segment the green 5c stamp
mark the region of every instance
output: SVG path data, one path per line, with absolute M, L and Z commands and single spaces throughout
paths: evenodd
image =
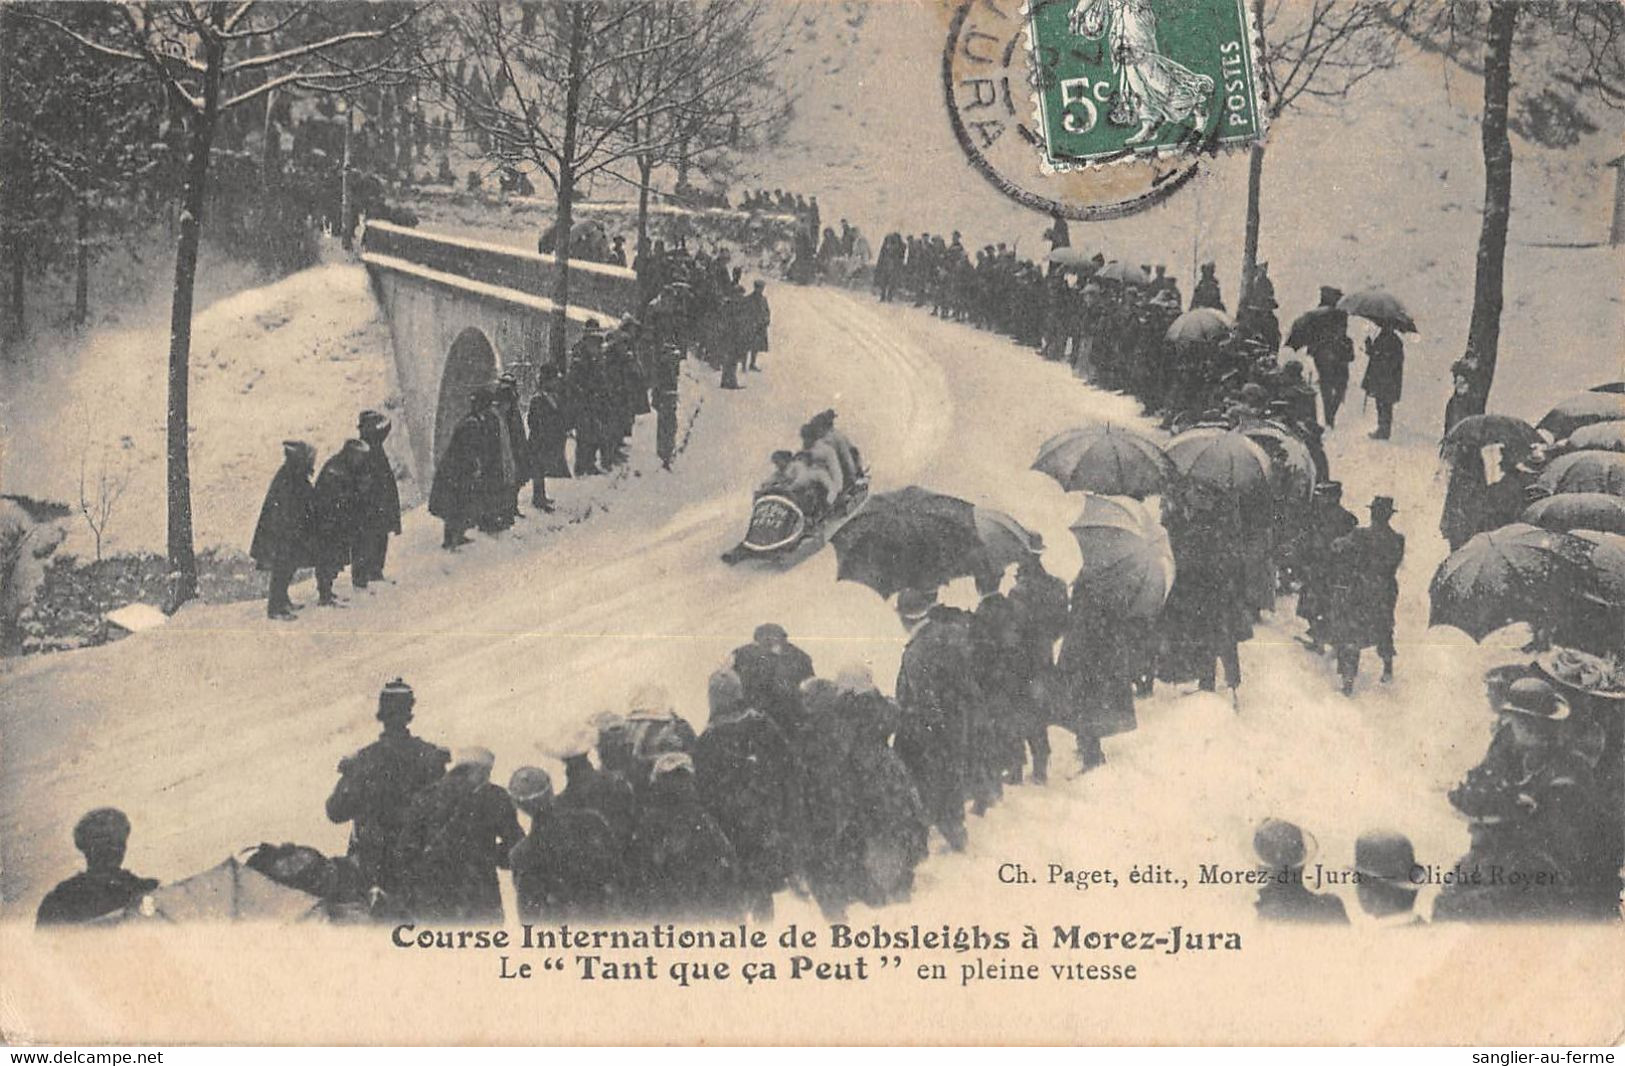
M 1263 133 L 1252 27 L 1245 0 L 1030 0 L 1026 13 L 1036 107 L 1034 115 L 1046 167 L 1061 170 L 1146 155 L 1212 150 L 1250 143 Z

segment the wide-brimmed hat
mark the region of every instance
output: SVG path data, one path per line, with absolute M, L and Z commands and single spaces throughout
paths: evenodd
M 1405 835 L 1389 830 L 1378 830 L 1362 834 L 1356 841 L 1355 854 L 1355 871 L 1363 877 L 1382 881 L 1399 886 L 1412 888 L 1416 887 L 1412 878 L 1416 863 L 1413 844 Z
M 1253 844 L 1255 852 L 1264 863 L 1275 868 L 1303 868 L 1318 850 L 1318 843 L 1313 836 L 1295 824 L 1280 819 L 1270 818 L 1260 824 L 1254 835 Z
M 1393 497 L 1382 495 L 1377 495 L 1372 500 L 1368 508 L 1375 514 L 1393 515 L 1398 512 Z
M 494 765 L 495 759 L 494 754 L 487 748 L 476 746 L 470 746 L 456 751 L 452 760 L 452 769 L 463 767 L 477 767 L 489 772 Z
M 1504 695 L 1496 704 L 1496 711 L 1545 722 L 1559 722 L 1568 718 L 1572 710 L 1570 703 L 1549 683 L 1539 677 L 1526 677 L 1508 684 Z

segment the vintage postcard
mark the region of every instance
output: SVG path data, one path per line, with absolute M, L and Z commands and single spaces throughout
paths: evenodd
M 1417 0 L 516 0 L 0 3 L 0 1040 L 13 1044 L 1617 1044 L 1625 1033 L 1625 283 L 1625 9 L 1614 3 Z

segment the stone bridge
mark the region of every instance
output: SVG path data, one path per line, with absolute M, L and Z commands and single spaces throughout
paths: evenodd
M 557 258 L 516 248 L 373 221 L 366 226 L 361 257 L 390 326 L 398 381 L 404 398 L 406 424 L 418 480 L 426 491 L 453 427 L 467 409 L 469 391 L 506 371 L 516 374 L 526 396 L 533 389 L 540 366 L 549 361 L 550 331 L 556 327 L 556 306 L 549 296 L 558 267 Z M 623 267 L 571 260 L 571 305 L 565 309 L 566 344 L 573 343 L 587 321 L 596 317 L 608 330 L 637 307 L 638 294 L 635 273 Z

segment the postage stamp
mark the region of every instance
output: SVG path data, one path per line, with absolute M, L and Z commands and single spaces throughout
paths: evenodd
M 1058 169 L 1111 162 L 1139 155 L 1191 152 L 1244 145 L 1262 135 L 1264 122 L 1247 0 L 1031 0 L 1025 11 L 1032 62 L 1035 115 L 1046 165 Z

